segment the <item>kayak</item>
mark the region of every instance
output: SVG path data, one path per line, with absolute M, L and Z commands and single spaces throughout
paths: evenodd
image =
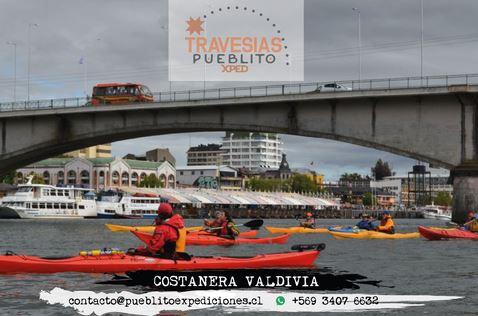
M 155 226 L 128 226 L 109 224 L 105 224 L 111 231 L 116 232 L 123 232 L 136 231 L 148 233 L 152 234 L 154 232 Z M 201 226 L 196 226 L 194 227 L 187 227 L 188 234 L 199 234 L 210 235 L 212 234 L 205 231 L 202 231 L 203 227 Z M 249 231 L 241 232 L 239 236 L 242 237 L 254 237 L 258 234 L 258 230 L 251 230 Z
M 461 229 L 456 228 L 454 229 L 444 229 L 429 227 L 419 226 L 418 229 L 420 234 L 425 238 L 430 240 L 451 239 L 473 239 L 478 240 L 478 233 L 475 233 Z
M 304 233 L 328 233 L 328 229 L 326 228 L 315 228 L 295 227 L 275 227 L 265 226 L 266 230 L 273 234 L 283 234 Z
M 286 244 L 290 235 L 288 234 L 278 236 L 274 237 L 256 238 L 243 238 L 239 237 L 235 239 L 231 239 L 210 235 L 186 235 L 186 245 L 210 246 L 214 245 L 219 246 L 228 246 L 242 244 Z M 132 231 L 132 233 L 145 243 L 148 244 L 153 235 L 141 232 Z
M 84 256 L 80 255 L 67 258 L 42 258 L 34 256 L 12 254 L 0 256 L 0 274 L 35 273 L 56 273 L 71 272 L 94 273 L 125 273 L 129 271 L 149 270 L 153 271 L 196 270 L 252 269 L 265 268 L 306 268 L 311 267 L 325 245 L 320 244 L 311 250 L 297 251 L 272 254 L 263 254 L 251 257 L 191 257 L 191 260 L 175 260 L 124 254 L 103 254 L 96 256 L 88 255 Z
M 240 232 L 239 237 L 246 238 L 252 238 L 256 237 L 259 231 L 257 230 L 249 230 L 251 231 Z M 210 236 L 217 236 L 216 234 L 205 231 L 197 231 L 195 232 L 188 232 L 188 234 L 187 236 L 199 235 Z
M 332 236 L 337 239 L 406 239 L 419 238 L 420 236 L 419 232 L 405 233 L 400 233 L 390 234 L 374 231 L 361 230 L 356 232 L 346 232 L 328 231 Z
M 129 226 L 121 225 L 109 224 L 105 224 L 105 226 L 109 229 L 114 232 L 121 232 L 138 231 L 152 233 L 154 232 L 155 226 Z M 201 226 L 194 226 L 192 227 L 187 227 L 186 230 L 189 231 L 198 231 L 204 228 Z
M 360 231 L 361 230 L 355 227 L 349 226 L 344 227 L 342 226 L 329 226 L 328 229 L 328 231 L 340 232 L 349 233 L 351 232 L 355 233 Z

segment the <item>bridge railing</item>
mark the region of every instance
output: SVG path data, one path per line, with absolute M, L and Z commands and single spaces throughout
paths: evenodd
M 202 90 L 194 90 L 172 91 L 154 93 L 154 102 L 177 102 L 254 97 L 274 96 L 311 93 L 318 92 L 327 84 L 333 83 L 336 87 L 340 86 L 345 88 L 328 88 L 326 93 L 345 93 L 353 91 L 386 90 L 390 90 L 418 88 L 449 87 L 459 85 L 478 85 L 478 74 L 462 74 L 458 75 L 450 75 L 415 77 L 407 77 L 376 79 L 353 80 L 337 81 L 331 81 L 312 83 L 293 83 L 239 87 L 214 88 Z M 0 111 L 16 111 L 82 107 L 91 106 L 90 99 L 85 97 L 80 97 L 76 98 L 70 98 L 50 99 L 0 103 Z

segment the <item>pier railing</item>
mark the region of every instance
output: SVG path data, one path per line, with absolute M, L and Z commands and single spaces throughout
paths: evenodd
M 478 74 L 462 74 L 458 75 L 448 75 L 417 77 L 405 77 L 378 79 L 348 80 L 338 81 L 329 81 L 310 83 L 290 83 L 266 85 L 260 85 L 244 87 L 234 87 L 216 88 L 197 90 L 189 90 L 158 92 L 153 94 L 155 103 L 168 102 L 180 102 L 210 100 L 242 98 L 274 96 L 311 93 L 316 92 L 324 85 L 333 83 L 337 86 L 345 87 L 346 89 L 337 88 L 327 89 L 327 93 L 347 93 L 359 91 L 382 90 L 392 90 L 418 88 L 451 87 L 461 85 L 478 85 Z M 74 98 L 64 98 L 9 102 L 0 103 L 0 111 L 14 111 L 37 110 L 64 108 L 73 108 L 91 106 L 91 99 L 86 97 L 78 97 Z

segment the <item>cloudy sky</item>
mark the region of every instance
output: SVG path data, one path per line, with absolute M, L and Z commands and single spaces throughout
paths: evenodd
M 14 88 L 13 63 L 13 46 L 7 45 L 6 41 L 15 41 L 17 45 L 17 100 L 26 100 L 28 52 L 28 32 L 30 24 L 31 51 L 30 66 L 30 99 L 83 96 L 86 74 L 88 91 L 97 82 L 134 81 L 145 83 L 154 91 L 165 91 L 169 89 L 167 70 L 167 44 L 168 6 L 165 0 L 0 0 L 0 101 L 12 101 Z M 351 9 L 358 6 L 362 15 L 363 78 L 381 78 L 420 75 L 420 0 L 305 0 L 305 82 L 354 79 L 358 77 L 357 32 L 357 17 Z M 478 0 L 424 0 L 424 75 L 478 73 Z M 283 135 L 284 147 L 292 167 L 310 166 L 310 162 L 314 162 L 313 168 L 332 179 L 344 172 L 356 171 L 366 174 L 370 172 L 370 167 L 377 158 L 388 159 L 398 174 L 404 174 L 415 161 L 383 152 L 332 141 Z M 181 165 L 185 163 L 185 153 L 189 145 L 219 141 L 222 133 L 198 133 L 190 134 L 159 136 L 113 143 L 114 154 L 141 153 L 155 147 L 169 147 Z M 202 87 L 202 83 L 176 82 L 171 85 L 174 90 Z M 208 87 L 218 86 L 222 83 L 209 82 Z M 78 63 L 82 56 L 87 65 Z

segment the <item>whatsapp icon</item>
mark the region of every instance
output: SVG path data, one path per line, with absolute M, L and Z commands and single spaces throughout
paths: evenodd
M 280 306 L 280 305 L 284 305 L 285 303 L 285 298 L 283 296 L 279 296 L 277 297 L 276 298 L 276 304 Z

